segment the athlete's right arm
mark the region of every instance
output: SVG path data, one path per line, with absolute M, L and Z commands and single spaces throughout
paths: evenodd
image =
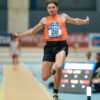
M 14 38 L 20 38 L 28 36 L 38 32 L 39 31 L 44 28 L 44 23 L 45 25 L 44 21 L 45 23 L 45 18 L 42 18 L 38 24 L 34 27 L 26 31 L 19 34 L 14 32 L 13 35 Z

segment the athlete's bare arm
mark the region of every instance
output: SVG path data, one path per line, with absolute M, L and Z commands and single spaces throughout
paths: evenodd
M 38 32 L 39 31 L 44 28 L 45 22 L 45 18 L 42 18 L 38 24 L 34 27 L 24 32 L 19 34 L 14 32 L 13 35 L 14 38 L 20 38 L 28 36 Z
M 64 21 L 65 22 L 77 25 L 89 24 L 90 19 L 89 18 L 87 15 L 86 19 L 74 18 L 72 18 L 66 14 L 63 14 L 61 15 Z

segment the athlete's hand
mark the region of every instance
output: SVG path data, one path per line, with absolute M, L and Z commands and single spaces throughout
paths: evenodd
M 19 37 L 18 33 L 13 32 L 15 33 L 13 33 L 13 38 L 18 38 Z
M 87 16 L 85 20 L 87 25 L 88 23 L 89 25 L 90 20 L 89 16 Z

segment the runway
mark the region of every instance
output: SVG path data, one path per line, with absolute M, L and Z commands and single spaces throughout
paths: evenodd
M 18 70 L 14 70 L 13 67 L 15 66 L 9 65 L 5 65 L 4 68 L 4 91 L 3 95 L 4 93 L 3 98 L 4 96 L 3 100 L 52 100 L 52 99 L 41 86 L 35 79 L 34 77 L 24 64 L 22 64 L 18 66 Z
M 20 97 L 21 99 L 22 100 L 41 100 L 45 100 L 44 98 L 42 99 L 41 99 L 40 94 L 42 93 L 47 97 L 46 100 L 51 100 L 52 100 L 51 95 L 53 91 L 53 89 L 49 87 L 49 83 L 54 81 L 52 76 L 48 81 L 44 82 L 42 81 L 41 76 L 41 68 L 42 62 L 43 50 L 40 48 L 21 48 L 21 53 L 19 61 L 20 61 L 19 70 L 17 71 L 13 71 L 12 68 L 13 66 L 11 64 L 11 57 L 9 55 L 9 48 L 0 48 L 0 100 L 20 100 Z M 66 57 L 66 62 L 68 59 L 68 62 L 74 62 L 78 61 L 80 62 L 86 60 L 85 54 L 87 50 L 88 49 L 79 49 L 75 51 L 72 49 L 71 49 L 67 58 Z M 59 93 L 60 100 L 62 97 L 63 99 L 64 100 L 73 100 L 71 99 L 78 100 L 86 100 L 86 94 L 81 94 L 63 93 Z M 96 94 L 92 94 L 92 100 L 98 100 L 100 96 L 100 93 Z M 95 56 L 96 52 L 100 50 L 100 48 L 96 49 L 91 49 L 93 53 L 93 56 Z M 26 75 L 27 75 L 30 77 L 28 80 Z M 6 82 L 7 77 L 11 77 L 10 76 L 13 78 L 8 78 L 8 79 Z M 39 93 L 37 94 L 38 91 L 37 86 L 39 89 Z M 32 92 L 36 90 L 36 93 Z M 78 60 L 76 59 L 75 61 L 75 58 L 78 58 Z M 6 85 L 9 83 L 11 85 Z M 36 99 L 32 99 L 35 98 L 36 96 Z M 16 81 L 19 80 L 21 81 Z M 29 82 L 31 81 L 32 83 Z M 16 96 L 15 98 L 13 97 Z M 29 86 L 29 90 L 28 88 Z M 24 96 L 22 97 L 20 96 Z M 8 74 L 10 75 L 7 75 Z

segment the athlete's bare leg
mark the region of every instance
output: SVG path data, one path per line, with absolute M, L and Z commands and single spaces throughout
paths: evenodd
M 13 57 L 13 70 L 18 70 L 18 57 Z
M 16 64 L 15 57 L 12 57 L 12 62 L 14 66 Z
M 15 58 L 16 61 L 15 62 L 17 66 L 19 62 L 18 61 L 18 57 Z
M 57 54 L 56 57 L 56 73 L 54 77 L 54 89 L 58 89 L 57 90 L 59 89 L 60 82 L 62 75 L 62 67 L 64 63 L 66 56 L 66 52 L 63 50 Z
M 53 73 L 52 68 L 54 63 L 52 62 L 44 61 L 42 65 L 42 80 L 47 81 L 45 80 L 49 80 L 48 79 Z

